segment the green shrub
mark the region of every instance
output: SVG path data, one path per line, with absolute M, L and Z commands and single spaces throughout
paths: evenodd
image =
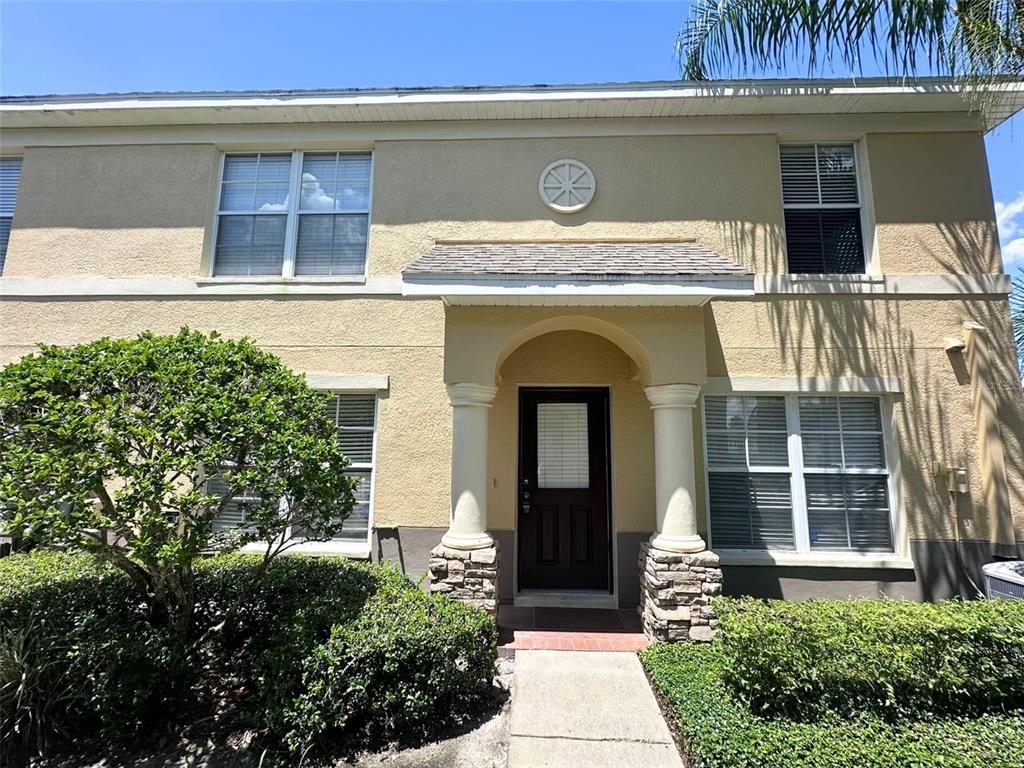
M 831 712 L 852 717 L 864 711 L 890 719 L 941 714 L 965 715 L 991 709 L 1024 707 L 1024 601 L 954 601 L 938 604 L 870 600 L 789 602 L 727 599 L 716 602 L 722 637 L 722 668 L 725 679 L 753 711 L 810 721 Z
M 300 692 L 303 660 L 328 639 L 333 625 L 352 622 L 381 582 L 395 578 L 391 571 L 334 557 L 291 556 L 272 560 L 255 588 L 253 580 L 261 558 L 230 553 L 196 563 L 197 610 L 195 620 L 207 639 L 202 649 L 206 659 L 206 674 L 219 688 L 246 687 L 254 693 L 247 709 L 255 714 L 254 725 L 279 733 L 284 731 L 283 709 Z
M 0 559 L 0 745 L 10 753 L 30 749 L 41 751 L 62 740 L 84 741 L 99 738 L 131 741 L 165 718 L 169 707 L 190 682 L 184 661 L 163 632 L 149 624 L 138 589 L 119 571 L 96 564 L 90 557 L 39 551 Z
M 656 645 L 640 654 L 651 681 L 667 706 L 691 768 L 1019 768 L 1024 750 L 1024 712 L 982 715 L 976 718 L 949 718 L 892 723 L 868 714 L 847 718 L 830 715 L 812 723 L 801 723 L 782 718 L 772 719 L 753 715 L 724 680 L 726 643 L 717 641 L 709 645 Z
M 311 744 L 332 741 L 375 743 L 393 739 L 424 737 L 472 713 L 492 683 L 496 654 L 496 624 L 490 616 L 440 595 L 426 595 L 394 571 L 392 576 L 371 599 L 355 621 L 335 627 L 329 642 L 315 651 L 305 665 L 305 692 L 295 700 L 287 716 L 291 729 L 287 739 L 293 750 L 303 750 Z
M 354 746 L 372 736 L 420 733 L 460 716 L 491 683 L 496 652 L 496 630 L 491 617 L 444 598 L 426 596 L 394 568 L 357 564 L 340 558 L 291 556 L 270 561 L 261 575 L 261 558 L 230 553 L 196 562 L 195 645 L 179 651 L 172 634 L 150 624 L 141 590 L 117 569 L 100 565 L 87 555 L 37 551 L 0 560 L 0 765 L 17 753 L 56 751 L 73 743 L 77 752 L 108 744 L 134 744 L 152 736 L 157 728 L 213 715 L 241 718 L 268 736 L 271 747 L 292 730 L 294 739 L 342 739 Z M 346 684 L 336 700 L 327 687 Z

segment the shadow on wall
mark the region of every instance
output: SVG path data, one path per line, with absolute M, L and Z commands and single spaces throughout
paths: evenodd
M 988 527 L 978 524 L 987 518 L 979 477 L 972 478 L 971 491 L 952 498 L 931 471 L 933 461 L 969 467 L 969 474 L 980 471 L 969 377 L 962 354 L 947 354 L 943 340 L 947 336 L 963 337 L 963 321 L 971 320 L 989 328 L 993 345 L 1012 350 L 1009 314 L 1003 299 L 926 301 L 942 310 L 927 317 L 919 316 L 917 300 L 818 295 L 748 303 L 749 313 L 732 302 L 710 304 L 705 321 L 709 375 L 770 375 L 808 377 L 900 377 L 906 393 L 894 403 L 903 482 L 901 490 L 911 539 L 945 540 L 942 554 L 917 561 L 921 597 L 938 600 L 952 592 L 973 594 L 969 578 L 980 584 L 980 565 L 1001 553 L 983 540 Z M 1013 510 L 1024 510 L 1024 414 L 1014 356 L 1008 352 L 993 357 L 993 381 L 986 384 L 996 391 Z M 970 274 L 991 272 L 992 233 L 976 221 L 936 226 L 947 248 L 930 256 L 967 289 Z M 720 224 L 734 252 L 774 272 L 785 272 L 757 227 L 735 221 Z M 738 344 L 735 319 L 743 317 L 749 321 Z M 719 329 L 715 314 L 728 316 L 729 322 Z M 916 244 L 923 250 L 931 247 L 924 237 Z M 957 539 L 970 549 L 969 557 L 956 544 Z M 786 577 L 794 577 L 798 569 L 787 569 Z

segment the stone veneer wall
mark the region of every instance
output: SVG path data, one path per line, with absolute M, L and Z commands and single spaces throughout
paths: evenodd
M 714 634 L 717 622 L 709 606 L 710 599 L 721 594 L 723 577 L 718 555 L 710 551 L 688 554 L 675 553 L 653 548 L 648 541 L 640 545 L 638 562 L 641 585 L 641 617 L 645 633 L 653 640 L 670 642 L 686 640 L 708 642 Z
M 430 593 L 442 593 L 493 614 L 497 612 L 498 547 L 496 542 L 493 547 L 471 550 L 452 549 L 440 544 L 431 551 L 429 563 Z

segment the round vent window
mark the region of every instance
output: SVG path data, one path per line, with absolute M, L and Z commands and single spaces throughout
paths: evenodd
M 584 163 L 571 159 L 563 159 L 552 163 L 541 173 L 539 184 L 540 196 L 547 206 L 560 213 L 572 213 L 580 211 L 590 203 L 596 191 L 596 181 L 593 173 Z

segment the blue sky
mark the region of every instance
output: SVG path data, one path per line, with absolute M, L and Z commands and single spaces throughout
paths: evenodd
M 199 90 L 591 82 L 677 78 L 672 42 L 689 6 L 681 0 L 658 2 L 363 2 L 61 2 L 0 0 L 0 92 L 6 95 L 147 90 Z M 1024 265 L 1024 115 L 1018 115 L 987 138 L 991 174 L 1006 262 Z M 840 70 L 822 74 L 844 76 L 851 73 Z

